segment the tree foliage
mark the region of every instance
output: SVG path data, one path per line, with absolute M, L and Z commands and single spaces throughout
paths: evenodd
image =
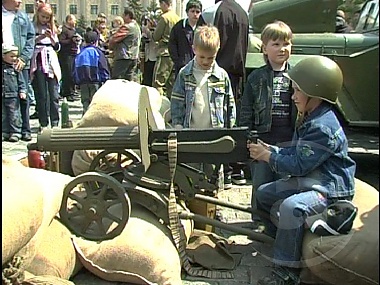
M 136 22 L 140 22 L 142 16 L 144 12 L 144 9 L 140 1 L 141 0 L 129 0 L 128 3 L 127 7 L 131 8 L 134 11 L 135 15 L 135 19 L 138 21 Z
M 88 26 L 87 21 L 84 15 L 82 14 L 81 14 L 77 21 L 76 27 L 79 34 L 81 34 L 83 37 L 83 33 L 87 30 L 86 29 Z

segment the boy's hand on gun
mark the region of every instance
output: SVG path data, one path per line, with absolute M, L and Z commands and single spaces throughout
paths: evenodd
M 270 146 L 262 141 L 258 139 L 256 144 L 250 141 L 247 142 L 247 147 L 249 151 L 250 157 L 255 160 L 269 162 L 270 154 L 271 156 Z

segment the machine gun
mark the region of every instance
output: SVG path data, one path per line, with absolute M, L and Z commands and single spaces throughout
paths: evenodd
M 64 189 L 63 199 L 59 214 L 62 221 L 76 235 L 92 240 L 101 240 L 110 239 L 120 234 L 128 221 L 133 204 L 138 203 L 153 213 L 167 225 L 172 225 L 172 217 L 189 219 L 245 235 L 253 239 L 264 242 L 274 241 L 266 235 L 186 211 L 169 210 L 173 204 L 186 202 L 194 199 L 250 213 L 250 208 L 220 200 L 207 194 L 217 191 L 218 187 L 214 181 L 202 171 L 188 165 L 187 163 L 208 163 L 217 164 L 248 161 L 249 157 L 246 145 L 248 140 L 255 141 L 257 137 L 256 133 L 250 132 L 244 127 L 225 129 L 157 129 L 152 113 L 147 90 L 143 87 L 140 94 L 139 103 L 138 126 L 81 128 L 44 130 L 37 138 L 37 142 L 28 145 L 29 150 L 47 151 L 62 153 L 78 150 L 102 150 L 106 153 L 115 152 L 120 155 L 130 156 L 134 162 L 125 168 L 119 163 L 116 167 L 112 167 L 107 173 L 96 171 L 95 166 L 101 159 L 95 159 L 96 163 L 90 167 L 90 171 L 77 176 Z M 126 149 L 139 150 L 141 159 L 130 154 Z

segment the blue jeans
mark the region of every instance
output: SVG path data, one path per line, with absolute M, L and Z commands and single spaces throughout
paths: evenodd
M 17 94 L 13 97 L 2 97 L 2 136 L 8 139 L 11 135 L 15 135 L 19 138 L 21 138 L 21 124 L 20 103 L 20 99 Z
M 20 107 L 22 123 L 22 129 L 21 127 L 22 136 L 29 135 L 31 134 L 31 129 L 29 120 L 29 118 L 30 99 L 28 95 L 26 99 L 21 99 L 20 102 Z M 22 72 L 24 79 L 26 87 L 27 86 L 29 85 L 29 77 L 30 69 L 23 69 Z
M 317 181 L 304 177 L 292 177 L 282 179 L 269 183 L 263 185 L 258 188 L 255 195 L 257 208 L 261 213 L 260 217 L 266 228 L 267 234 L 275 238 L 273 253 L 273 262 L 279 265 L 290 267 L 301 267 L 300 261 L 301 257 L 303 237 L 305 228 L 304 225 L 306 217 L 322 213 L 327 206 L 327 198 L 320 194 L 322 187 Z
M 261 161 L 253 161 L 250 165 L 251 174 L 252 182 L 251 205 L 251 209 L 255 210 L 257 209 L 256 204 L 255 194 L 256 190 L 257 189 L 262 185 L 271 182 L 275 181 L 283 177 L 279 174 L 275 172 L 269 167 L 268 163 Z M 257 215 L 253 213 L 252 214 L 252 220 L 257 220 Z

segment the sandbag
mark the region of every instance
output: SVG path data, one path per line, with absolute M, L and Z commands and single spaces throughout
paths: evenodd
M 25 278 L 21 284 L 22 285 L 76 285 L 72 282 L 55 276 L 44 275 L 40 276 L 36 276 L 33 274 L 29 272 L 25 272 Z
M 21 179 L 20 169 L 24 167 L 19 163 L 3 156 L 2 173 L 2 265 L 9 261 L 17 252 L 29 242 L 36 233 L 42 222 L 43 218 L 43 194 L 42 189 L 38 188 L 30 190 L 30 182 L 26 179 Z
M 99 242 L 90 241 L 77 237 L 73 237 L 73 242 L 83 264 L 86 269 L 102 279 L 109 281 L 129 282 L 135 284 L 182 284 L 181 277 L 181 267 L 179 257 L 176 249 L 172 241 L 170 232 L 168 228 L 160 223 L 156 217 L 150 212 L 140 206 L 133 204 L 131 216 L 122 233 L 118 236 L 112 239 Z
M 76 252 L 72 243 L 71 236 L 71 232 L 57 219 L 53 219 L 53 220 L 41 238 L 40 244 L 32 261 L 26 268 L 27 271 L 37 276 L 46 275 L 67 279 L 76 274 L 83 266 L 77 258 Z
M 34 204 L 35 211 L 42 211 L 43 215 L 39 227 L 36 232 L 26 245 L 19 250 L 14 255 L 22 258 L 22 263 L 19 270 L 22 271 L 30 264 L 34 257 L 45 233 L 54 217 L 58 213 L 61 203 L 63 195 L 63 191 L 66 184 L 73 179 L 72 177 L 62 174 L 41 169 L 39 169 L 15 166 L 13 169 L 10 167 L 3 167 L 3 175 L 10 175 L 8 182 L 11 186 L 12 184 L 25 183 L 21 185 L 27 188 L 28 192 L 23 196 L 29 199 L 29 203 L 34 199 L 42 199 L 43 203 L 39 205 L 38 204 Z M 15 220 L 20 220 L 21 212 L 19 212 L 19 217 Z M 21 209 L 17 204 L 15 206 Z M 6 212 L 4 216 L 8 216 Z
M 121 126 L 138 126 L 138 102 L 142 85 L 135 82 L 121 79 L 113 79 L 106 82 L 95 94 L 87 111 L 74 128 L 91 127 L 103 127 L 110 126 L 114 127 Z M 168 113 L 168 104 L 154 87 L 145 86 L 147 89 L 152 109 L 154 119 L 156 124 L 159 129 L 165 129 L 165 122 L 163 116 Z M 91 163 L 95 156 L 99 154 L 103 150 L 75 150 L 72 159 L 72 168 L 74 175 L 78 175 L 88 171 Z M 111 163 L 115 160 L 115 156 L 106 156 Z
M 142 86 L 138 83 L 121 79 L 113 79 L 107 81 L 95 93 L 87 111 L 75 126 L 77 128 L 84 127 L 107 126 L 134 126 L 138 125 L 138 103 L 140 91 Z M 156 89 L 148 86 L 143 86 L 148 89 L 149 96 L 153 113 L 158 124 L 164 127 L 162 116 L 159 112 L 161 108 L 162 98 Z
M 353 202 L 358 208 L 358 213 L 354 223 L 352 231 L 348 235 L 330 236 L 317 236 L 309 232 L 306 232 L 303 243 L 303 256 L 305 263 L 310 271 L 318 278 L 322 280 L 327 284 L 363 285 L 379 283 L 379 275 L 378 271 L 379 263 L 379 195 L 377 190 L 370 185 L 358 179 L 355 179 L 355 185 L 356 191 Z M 302 282 L 312 284 L 309 280 L 305 280 L 308 274 L 301 272 Z
M 130 284 L 133 285 L 130 283 L 119 282 L 111 281 L 107 281 L 97 276 L 85 269 L 83 269 L 76 275 L 72 279 L 75 285 L 90 285 L 88 284 L 95 285 L 117 285 L 115 284 L 122 285 Z

